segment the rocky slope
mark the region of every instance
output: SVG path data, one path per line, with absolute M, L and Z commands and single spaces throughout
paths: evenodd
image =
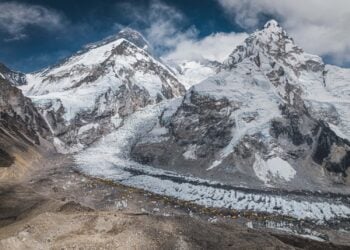
M 135 31 L 128 29 L 122 31 L 117 35 L 87 46 L 81 51 L 57 65 L 37 73 L 28 75 L 28 84 L 22 88 L 26 95 L 30 96 L 49 124 L 52 132 L 55 136 L 55 142 L 58 149 L 62 152 L 73 152 L 81 149 L 90 144 L 102 135 L 119 126 L 122 122 L 124 117 L 132 113 L 139 108 L 184 94 L 185 89 L 172 72 L 156 58 L 152 56 L 151 48 L 142 35 Z
M 285 225 L 276 221 L 268 221 L 265 228 L 255 228 L 256 223 L 265 222 L 252 214 L 246 218 L 235 213 L 231 216 L 223 211 L 196 206 L 121 185 L 113 185 L 109 182 L 87 177 L 76 171 L 68 161 L 62 165 L 62 155 L 41 163 L 46 167 L 37 169 L 29 174 L 28 182 L 6 185 L 0 184 L 0 250 L 43 249 L 148 249 L 283 249 L 349 249 L 349 235 L 344 232 L 340 233 L 336 230 L 328 237 L 323 233 L 319 235 L 310 235 L 300 232 L 296 236 L 288 235 L 285 231 L 273 230 L 272 225 Z
M 349 181 L 350 153 L 350 131 L 349 126 L 350 112 L 348 99 L 350 86 L 349 71 L 324 64 L 320 57 L 308 54 L 298 47 L 276 21 L 269 21 L 262 30 L 254 33 L 241 45 L 237 47 L 221 67 L 219 73 L 192 87 L 181 102 L 171 102 L 160 117 L 157 126 L 133 146 L 132 157 L 138 162 L 181 173 L 232 184 L 253 187 L 281 187 L 295 189 L 327 190 L 340 184 L 339 189 L 346 192 Z M 161 134 L 153 131 L 163 130 Z
M 25 171 L 26 166 L 30 164 L 31 160 L 39 155 L 39 146 L 44 138 L 49 137 L 49 130 L 46 123 L 34 106 L 29 98 L 23 96 L 22 91 L 12 85 L 7 79 L 0 77 L 0 169 L 0 178 L 4 176 L 20 174 L 21 170 Z

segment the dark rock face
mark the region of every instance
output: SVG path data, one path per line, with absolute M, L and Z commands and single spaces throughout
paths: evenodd
M 299 146 L 306 143 L 307 145 L 311 146 L 313 142 L 310 129 L 306 134 L 301 133 L 301 129 L 302 124 L 308 124 L 312 129 L 314 125 L 315 126 L 314 122 L 306 114 L 296 110 L 283 104 L 280 108 L 285 119 L 276 119 L 272 120 L 271 125 L 271 132 L 270 130 L 271 135 L 277 138 L 281 136 L 286 136 L 295 146 Z
M 324 166 L 328 171 L 342 174 L 345 178 L 347 175 L 346 171 L 350 166 L 350 142 L 337 136 L 329 127 L 322 122 L 320 122 L 319 127 L 315 130 L 317 134 L 317 144 L 312 156 L 314 161 L 319 164 Z
M 160 124 L 169 130 L 168 140 L 150 143 L 141 141 L 132 148 L 131 155 L 136 161 L 147 164 L 163 167 L 169 169 L 180 166 L 185 168 L 189 168 L 189 171 L 204 171 L 209 165 L 217 152 L 226 147 L 230 142 L 232 138 L 236 124 L 234 120 L 231 116 L 232 112 L 237 109 L 239 104 L 231 102 L 227 98 L 218 99 L 208 96 L 204 96 L 193 90 L 185 96 L 182 103 L 176 112 L 169 118 L 163 114 L 159 119 Z M 186 156 L 186 151 L 193 147 L 193 156 Z
M 18 89 L 10 85 L 8 81 L 0 79 L 0 121 L 1 127 L 6 129 L 6 130 L 21 134 L 34 143 L 39 144 L 38 135 L 46 136 L 49 134 L 48 129 L 46 123 L 33 105 L 30 99 L 23 96 L 22 92 Z
M 203 96 L 193 91 L 186 97 L 190 101 L 184 101 L 183 104 L 172 119 L 169 125 L 170 130 L 176 141 L 181 145 L 196 144 L 216 148 L 222 148 L 226 146 L 232 138 L 231 129 L 235 126 L 235 122 L 229 117 L 234 109 L 226 98 L 217 100 L 208 96 Z M 187 119 L 183 119 L 184 116 Z
M 0 74 L 14 86 L 19 86 L 27 84 L 27 82 L 25 74 L 18 72 L 13 71 L 6 66 L 4 64 L 0 63 Z

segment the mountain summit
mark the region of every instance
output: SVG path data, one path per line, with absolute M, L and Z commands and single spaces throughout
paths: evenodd
M 110 36 L 98 42 L 89 44 L 83 47 L 88 50 L 90 49 L 94 49 L 101 46 L 111 43 L 120 39 L 124 39 L 132 43 L 141 49 L 142 49 L 150 53 L 151 53 L 152 50 L 150 45 L 143 35 L 139 32 L 133 29 L 129 28 L 124 28 L 119 32 L 115 35 Z
M 279 32 L 282 32 L 283 30 L 279 23 L 275 20 L 273 19 L 269 21 L 264 25 L 264 29 L 268 29 Z
M 296 72 L 298 72 L 300 68 L 307 67 L 314 68 L 311 70 L 323 70 L 324 64 L 321 58 L 317 56 L 305 53 L 301 48 L 294 43 L 294 41 L 280 25 L 275 21 L 273 20 L 266 23 L 263 29 L 255 32 L 248 37 L 243 44 L 236 48 L 225 63 L 227 68 L 233 67 L 245 58 L 250 57 L 255 59 L 257 64 L 260 64 L 260 60 L 273 61 L 277 62 L 283 65 L 287 65 Z
M 143 35 L 139 32 L 130 28 L 126 28 L 122 30 L 117 34 L 118 39 L 123 38 L 131 42 L 140 48 L 149 52 L 151 51 L 151 47 L 150 45 Z

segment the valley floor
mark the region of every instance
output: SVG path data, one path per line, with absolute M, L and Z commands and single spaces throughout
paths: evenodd
M 253 213 L 240 213 L 233 211 L 212 209 L 154 194 L 148 192 L 85 176 L 77 171 L 69 157 L 57 155 L 32 172 L 20 181 L 6 182 L 0 182 L 0 249 L 184 249 L 350 249 L 350 236 L 345 232 L 327 230 L 327 236 L 331 242 L 325 240 L 326 233 L 304 237 L 292 235 L 290 229 L 286 228 L 288 218 L 281 218 Z M 290 220 L 289 224 L 296 223 Z

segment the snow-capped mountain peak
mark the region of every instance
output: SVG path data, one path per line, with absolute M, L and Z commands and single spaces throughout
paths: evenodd
M 273 19 L 269 21 L 264 25 L 264 29 L 267 30 L 267 29 L 273 32 L 283 32 L 283 30 L 279 23 L 275 20 Z
M 100 42 L 86 46 L 83 50 L 68 58 L 60 64 L 37 73 L 27 75 L 28 85 L 21 89 L 33 99 L 35 104 L 41 109 L 51 126 L 53 133 L 69 144 L 75 144 L 80 143 L 85 145 L 90 143 L 104 132 L 121 122 L 122 117 L 130 114 L 139 108 L 184 94 L 185 88 L 168 68 L 148 51 L 149 45 L 141 34 L 128 28 L 114 37 L 107 38 Z
M 296 72 L 302 65 L 311 66 L 316 66 L 316 63 L 321 69 L 323 66 L 323 60 L 319 57 L 305 53 L 300 47 L 296 45 L 294 41 L 287 33 L 275 20 L 268 21 L 262 30 L 257 31 L 252 34 L 245 40 L 243 44 L 238 46 L 231 54 L 225 62 L 226 68 L 231 68 L 248 57 L 253 57 L 259 67 L 261 57 L 266 57 L 271 62 L 278 62 L 284 65 L 292 67 Z
M 149 43 L 143 35 L 139 32 L 133 29 L 129 28 L 124 28 L 119 32 L 115 35 L 110 36 L 100 41 L 86 45 L 83 50 L 82 52 L 84 52 L 87 50 L 95 49 L 95 48 L 103 46 L 107 44 L 113 43 L 121 39 L 124 39 L 132 43 L 141 49 L 142 49 L 150 53 L 152 51 L 151 47 Z
M 151 51 L 151 46 L 149 43 L 141 33 L 133 29 L 129 28 L 125 28 L 118 33 L 118 38 L 123 38 L 128 41 L 131 42 L 140 48 L 149 52 Z

